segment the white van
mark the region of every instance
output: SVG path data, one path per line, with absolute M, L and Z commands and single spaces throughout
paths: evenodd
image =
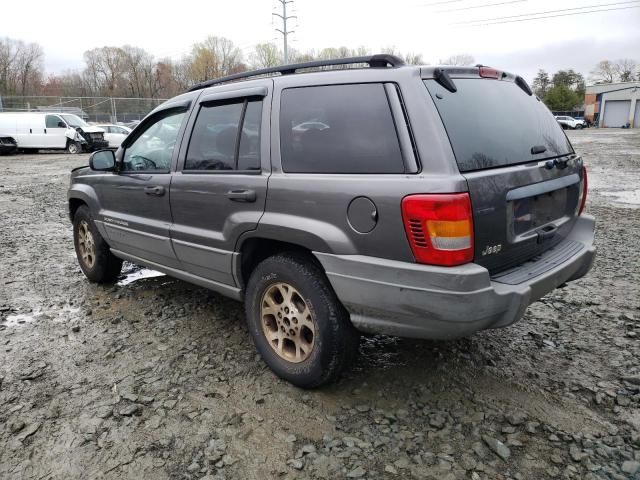
M 104 130 L 90 125 L 76 115 L 65 113 L 44 113 L 32 112 L 26 113 L 0 112 L 0 131 L 11 136 L 16 140 L 19 149 L 65 149 L 70 153 L 79 153 L 83 151 L 92 151 L 107 148 L 109 143 L 104 139 Z

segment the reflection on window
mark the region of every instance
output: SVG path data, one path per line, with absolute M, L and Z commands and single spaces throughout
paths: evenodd
M 283 168 L 286 172 L 307 173 L 404 173 L 404 165 L 395 127 L 384 88 L 381 84 L 358 84 L 352 85 L 338 85 L 287 89 L 282 93 L 280 122 L 281 136 L 281 152 Z
M 189 145 L 184 170 L 260 170 L 260 124 L 262 108 L 262 101 L 248 101 L 244 100 L 238 103 L 210 105 L 202 106 L 195 124 Z M 242 121 L 243 126 L 238 140 L 239 125 Z
M 176 143 L 179 130 L 186 112 L 178 112 L 162 118 L 147 128 L 141 136 L 137 138 L 133 144 L 126 149 L 124 157 L 124 171 L 149 171 L 158 170 L 169 171 L 173 152 Z

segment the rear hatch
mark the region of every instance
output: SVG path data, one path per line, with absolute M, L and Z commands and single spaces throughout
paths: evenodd
M 440 115 L 452 146 L 460 172 L 467 180 L 473 213 L 475 248 L 474 262 L 487 268 L 492 275 L 521 264 L 560 244 L 570 232 L 577 217 L 581 195 L 582 159 L 576 155 L 566 135 L 546 106 L 532 93 L 522 78 L 483 67 L 445 70 L 435 69 L 424 82 Z

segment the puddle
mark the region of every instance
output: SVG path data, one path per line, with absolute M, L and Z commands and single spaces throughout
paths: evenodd
M 25 314 L 12 314 L 7 316 L 5 322 L 4 320 L 2 324 L 8 327 L 13 327 L 22 325 L 34 322 L 39 314 L 32 313 Z
M 629 190 L 625 191 L 601 191 L 597 193 L 608 197 L 612 197 L 615 202 L 635 207 L 640 207 L 640 190 Z
M 117 283 L 118 286 L 125 286 L 142 279 L 152 278 L 164 276 L 166 274 L 129 263 L 125 263 L 123 267 L 122 273 L 120 278 Z
M 67 305 L 62 307 L 53 307 L 46 310 L 39 308 L 29 312 L 21 313 L 17 312 L 8 315 L 0 324 L 4 327 L 17 327 L 26 326 L 32 323 L 40 321 L 52 321 L 57 323 L 68 322 L 70 318 L 74 316 L 79 312 L 79 308 Z

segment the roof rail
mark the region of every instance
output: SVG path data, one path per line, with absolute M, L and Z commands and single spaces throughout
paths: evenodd
M 188 91 L 193 91 L 228 82 L 258 76 L 279 73 L 283 75 L 293 74 L 302 69 L 332 66 L 358 64 L 367 64 L 372 68 L 397 67 L 406 65 L 402 59 L 396 56 L 387 54 L 378 54 L 370 56 L 361 56 L 327 60 L 323 60 L 292 64 L 238 73 L 217 78 L 199 83 L 190 88 Z

